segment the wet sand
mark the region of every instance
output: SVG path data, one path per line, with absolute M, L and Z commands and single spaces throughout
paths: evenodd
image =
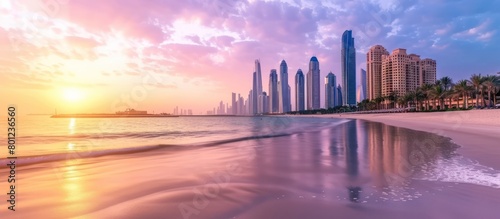
M 448 112 L 414 113 L 394 113 L 372 114 L 358 114 L 316 115 L 313 117 L 334 118 L 344 118 L 361 119 L 369 121 L 381 122 L 385 124 L 395 126 L 433 133 L 439 135 L 449 137 L 456 143 L 462 146 L 458 151 L 463 154 L 484 164 L 500 170 L 500 109 L 494 109 L 490 110 L 476 110 Z
M 348 121 L 336 127 L 315 131 L 305 130 L 294 135 L 240 141 L 208 147 L 176 147 L 136 153 L 42 163 L 20 167 L 17 210 L 14 214 L 0 211 L 0 217 L 36 218 L 218 218 L 377 218 L 497 218 L 500 193 L 499 172 L 469 161 L 457 152 L 457 147 L 446 138 L 436 135 L 372 122 Z M 466 169 L 477 178 L 484 181 L 465 181 L 460 183 L 443 181 L 461 179 L 460 169 Z M 0 181 L 0 188 L 7 188 L 6 182 Z M 6 174 L 6 168 L 1 168 L 0 175 Z M 442 171 L 451 174 L 441 176 Z

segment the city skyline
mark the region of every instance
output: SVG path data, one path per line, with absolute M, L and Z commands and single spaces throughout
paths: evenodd
M 2 59 L 0 92 L 10 94 L 0 102 L 4 105 L 15 102 L 29 113 L 52 113 L 56 107 L 60 113 L 97 112 L 114 112 L 130 108 L 159 112 L 169 112 L 177 106 L 199 113 L 211 110 L 220 100 L 231 101 L 230 92 L 236 92 L 246 97 L 252 78 L 253 61 L 257 58 L 263 61 L 260 66 L 265 73 L 276 66 L 284 58 L 289 64 L 289 73 L 307 69 L 307 57 L 317 56 L 322 68 L 321 79 L 330 71 L 337 74 L 337 80 L 341 82 L 340 45 L 342 30 L 351 29 L 356 40 L 356 71 L 366 66 L 366 53 L 371 46 L 379 44 L 389 48 L 406 48 L 414 53 L 438 60 L 437 77 L 449 76 L 457 80 L 475 73 L 494 74 L 500 70 L 495 53 L 500 50 L 498 33 L 494 27 L 500 25 L 500 18 L 494 10 L 500 6 L 498 1 L 480 1 L 472 6 L 466 2 L 446 1 L 422 3 L 393 1 L 360 1 L 336 2 L 327 1 L 311 2 L 270 1 L 228 2 L 169 1 L 141 3 L 130 1 L 55 1 L 56 7 L 32 4 L 25 1 L 5 0 L 0 4 Z M 324 87 L 320 86 L 320 94 L 324 94 Z M 265 76 L 261 83 L 266 84 Z M 31 98 L 34 92 L 37 98 Z
M 279 78 L 278 78 L 280 86 L 279 87 L 279 98 L 280 106 L 279 104 L 280 109 L 279 112 L 282 113 L 290 112 L 291 110 L 291 103 L 290 98 L 291 100 L 290 93 L 290 87 L 288 81 L 288 68 L 287 64 L 285 60 L 282 60 L 280 65 Z
M 310 60 L 309 65 L 309 70 L 307 74 L 307 110 L 321 109 L 320 108 L 320 64 L 317 58 L 318 57 L 313 56 Z
M 304 75 L 301 69 L 299 69 L 296 74 L 295 79 L 295 111 L 301 111 L 305 110 L 305 80 Z
M 324 87 L 325 85 L 325 94 L 324 98 L 325 102 L 325 108 L 333 108 L 337 106 L 339 101 L 337 95 L 337 86 L 336 77 L 331 71 L 325 78 L 325 82 Z
M 345 30 L 342 36 L 341 63 L 342 86 L 343 90 L 342 95 L 342 105 L 347 106 L 351 106 L 356 105 L 356 59 L 355 39 L 354 39 L 352 34 L 352 30 Z

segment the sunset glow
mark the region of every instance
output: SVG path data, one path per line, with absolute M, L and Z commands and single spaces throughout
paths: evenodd
M 81 101 L 84 99 L 84 95 L 83 91 L 80 90 L 75 88 L 66 88 L 62 91 L 63 93 L 64 100 L 71 102 L 76 102 Z
M 246 96 L 251 88 L 253 60 L 261 59 L 263 84 L 267 86 L 270 69 L 279 67 L 279 62 L 284 58 L 289 65 L 289 72 L 296 72 L 298 68 L 307 69 L 309 57 L 316 56 L 321 64 L 321 78 L 331 71 L 335 74 L 340 73 L 340 36 L 345 29 L 352 29 L 356 40 L 357 70 L 366 67 L 365 56 L 371 45 L 382 44 L 391 51 L 397 48 L 407 48 L 415 53 L 438 60 L 438 78 L 446 75 L 456 79 L 464 78 L 473 73 L 487 74 L 499 71 L 494 52 L 500 49 L 498 44 L 492 43 L 500 36 L 494 28 L 500 25 L 500 17 L 493 10 L 499 6 L 496 1 L 482 2 L 471 8 L 457 1 L 427 3 L 425 7 L 416 3 L 393 1 L 288 1 L 282 0 L 260 1 L 117 1 L 86 1 L 82 0 L 56 1 L 5 0 L 0 3 L 0 76 L 0 92 L 12 94 L 1 100 L 3 105 L 14 102 L 31 111 L 52 112 L 55 107 L 67 113 L 87 111 L 98 112 L 114 112 L 117 100 L 122 106 L 119 111 L 131 107 L 152 111 L 171 112 L 174 108 L 193 109 L 195 113 L 205 112 L 221 101 L 228 102 L 233 92 Z M 64 102 L 85 103 L 84 107 L 74 108 L 60 103 L 60 96 Z M 144 98 L 134 98 L 134 93 L 146 86 L 150 88 L 143 94 Z M 468 17 L 442 11 L 459 11 L 467 7 Z M 27 93 L 39 95 L 39 102 L 26 100 Z M 86 95 L 83 86 L 98 95 Z M 70 86 L 60 93 L 52 90 Z

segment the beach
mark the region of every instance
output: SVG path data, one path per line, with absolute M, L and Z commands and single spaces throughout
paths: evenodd
M 500 109 L 492 109 L 490 110 L 480 110 L 437 112 L 395 113 L 363 114 L 350 114 L 346 113 L 331 115 L 315 115 L 315 117 L 334 118 L 343 118 L 360 119 L 369 121 L 380 122 L 389 125 L 407 128 L 415 130 L 424 131 L 451 138 L 451 140 L 461 146 L 457 151 L 496 169 L 500 169 L 500 163 L 498 159 L 500 156 Z
M 433 125 L 418 124 L 419 119 L 404 121 L 405 115 L 423 118 L 425 114 L 350 115 L 318 115 L 313 118 L 291 116 L 232 118 L 222 122 L 220 118 L 178 121 L 179 124 L 214 124 L 217 120 L 220 124 L 207 130 L 221 129 L 216 134 L 232 130 L 245 131 L 252 136 L 233 136 L 229 139 L 187 144 L 161 144 L 146 150 L 125 150 L 94 153 L 82 150 L 80 158 L 43 160 L 39 162 L 28 162 L 18 168 L 16 213 L 7 212 L 5 203 L 0 212 L 0 217 L 33 218 L 203 218 L 213 219 L 226 218 L 288 218 L 492 218 L 496 218 L 500 201 L 500 170 L 495 162 L 495 131 L 485 133 L 460 126 L 455 129 L 442 128 L 443 134 L 432 130 Z M 466 140 L 455 138 L 454 132 L 486 139 L 479 148 L 471 149 Z M 163 143 L 170 140 L 159 133 L 149 133 L 141 138 Z M 483 123 L 472 123 L 467 119 L 460 124 L 464 126 L 474 125 L 482 127 L 489 120 L 483 119 Z M 199 127 L 189 139 L 202 133 L 204 140 L 211 135 Z M 431 122 L 444 114 L 425 115 Z M 132 133 L 122 141 L 137 138 L 138 133 Z M 6 189 L 8 185 L 2 179 L 0 189 Z M 5 176 L 8 170 L 2 166 L 0 174 Z M 108 136 L 111 140 L 119 135 L 114 133 Z M 53 142 L 55 137 L 43 137 Z M 67 137 L 58 140 L 66 141 Z

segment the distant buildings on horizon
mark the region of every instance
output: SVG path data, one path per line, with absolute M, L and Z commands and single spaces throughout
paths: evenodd
M 356 51 L 351 29 L 345 31 L 342 36 L 341 47 L 341 70 L 342 80 L 340 84 L 335 74 L 329 72 L 324 80 L 324 108 L 331 108 L 342 106 L 354 106 L 365 99 L 373 100 L 379 97 L 385 97 L 395 93 L 399 95 L 403 95 L 410 91 L 414 91 L 423 84 L 433 84 L 436 80 L 436 61 L 428 58 L 421 60 L 419 55 L 407 54 L 406 49 L 396 48 L 391 54 L 381 45 L 372 46 L 367 54 L 367 64 L 366 69 L 360 69 L 359 87 L 356 87 Z M 312 56 L 309 61 L 309 67 L 306 74 L 299 68 L 294 77 L 295 91 L 294 98 L 295 108 L 292 110 L 292 97 L 288 77 L 288 66 L 285 60 L 280 61 L 279 72 L 275 69 L 271 69 L 269 76 L 268 92 L 263 91 L 261 63 L 259 59 L 255 60 L 255 65 L 252 77 L 252 87 L 246 99 L 236 93 L 232 93 L 231 104 L 225 104 L 221 101 L 218 107 L 208 111 L 207 114 L 254 115 L 272 113 L 285 113 L 293 111 L 313 110 L 320 109 L 321 96 L 320 91 L 320 63 L 316 56 Z M 175 108 L 174 115 L 178 114 Z

